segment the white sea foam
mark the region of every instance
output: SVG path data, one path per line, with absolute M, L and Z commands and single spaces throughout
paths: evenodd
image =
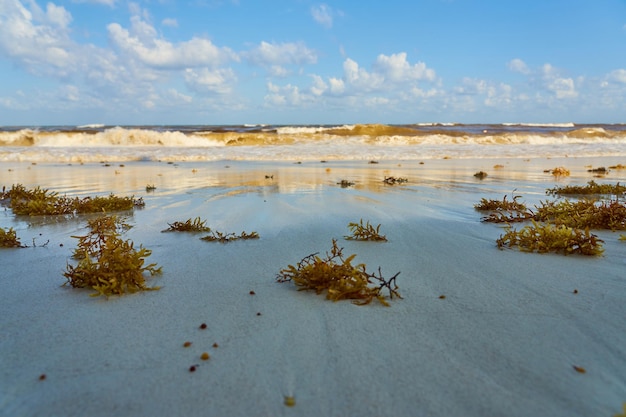
M 626 156 L 626 129 L 617 130 L 610 127 L 584 126 L 567 131 L 551 128 L 538 131 L 534 129 L 525 130 L 513 129 L 508 130 L 486 129 L 487 133 L 479 133 L 483 128 L 463 131 L 457 126 L 450 128 L 436 127 L 429 130 L 413 130 L 406 126 L 368 125 L 346 125 L 342 126 L 293 126 L 274 128 L 270 126 L 264 131 L 246 131 L 231 128 L 205 132 L 199 128 L 187 131 L 114 127 L 90 132 L 75 130 L 25 129 L 13 131 L 0 131 L 0 161 L 21 161 L 80 162 L 149 160 L 184 161 L 245 160 L 375 160 L 416 160 L 445 158 L 524 158 L 574 156 Z
M 567 123 L 502 123 L 503 126 L 515 126 L 538 127 L 549 127 L 566 128 L 570 128 L 575 127 L 575 123 L 569 122 Z

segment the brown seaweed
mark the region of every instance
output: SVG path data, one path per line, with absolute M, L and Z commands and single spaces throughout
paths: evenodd
M 37 187 L 33 189 L 28 189 L 20 184 L 12 186 L 10 190 L 3 189 L 0 199 L 9 202 L 9 206 L 14 214 L 34 216 L 39 215 L 65 215 L 91 213 L 122 211 L 130 210 L 136 207 L 141 207 L 145 205 L 142 198 L 136 199 L 133 197 L 119 197 L 112 194 L 107 197 L 98 196 L 92 197 L 88 196 L 83 198 L 75 197 L 59 196 L 58 193 Z
M 327 299 L 334 301 L 349 299 L 358 305 L 368 304 L 375 299 L 385 306 L 390 306 L 382 292 L 386 287 L 390 300 L 394 297 L 401 298 L 396 281 L 399 272 L 387 280 L 383 277 L 379 267 L 378 274 L 367 273 L 365 264 L 352 265 L 352 261 L 357 255 L 343 256 L 343 248 L 337 247 L 337 241 L 333 238 L 331 250 L 322 258 L 316 253 L 306 256 L 295 265 L 290 265 L 278 273 L 276 278 L 278 282 L 292 282 L 301 290 L 313 290 L 318 294 L 325 291 Z
M 238 235 L 234 233 L 224 233 L 217 231 L 211 231 L 210 234 L 199 239 L 206 241 L 215 242 L 226 243 L 237 240 L 242 240 L 259 239 L 260 237 L 258 233 L 254 231 L 249 233 L 244 231 Z
M 546 194 L 555 196 L 572 195 L 614 195 L 618 196 L 626 194 L 626 186 L 620 184 L 619 182 L 615 184 L 599 184 L 592 180 L 583 186 L 571 185 L 551 188 L 546 190 Z
M 199 216 L 194 219 L 188 219 L 184 222 L 176 221 L 172 223 L 168 223 L 169 228 L 162 231 L 163 232 L 170 232 L 174 231 L 179 232 L 210 232 L 211 228 L 206 225 L 206 221 L 202 220 Z
M 352 233 L 352 235 L 343 237 L 347 240 L 370 241 L 387 241 L 386 235 L 380 235 L 380 224 L 375 227 L 371 225 L 369 221 L 364 224 L 361 218 L 359 223 L 352 222 L 348 224 L 348 227 Z
M 91 296 L 98 296 L 121 295 L 125 293 L 133 293 L 137 291 L 156 290 L 160 287 L 146 287 L 144 273 L 156 275 L 161 273 L 161 268 L 154 264 L 144 265 L 145 259 L 151 255 L 151 251 L 141 246 L 137 250 L 131 240 L 124 240 L 120 237 L 122 233 L 132 227 L 116 216 L 103 216 L 88 221 L 89 232 L 83 236 L 72 236 L 78 239 L 78 244 L 73 254 L 73 258 L 79 260 L 76 266 L 67 263 L 67 269 L 64 275 L 70 285 L 75 288 L 91 288 L 97 291 Z
M 14 229 L 10 228 L 5 230 L 4 228 L 0 228 L 0 248 L 20 248 L 25 247 L 21 243 Z
M 498 248 L 513 247 L 519 247 L 520 251 L 528 252 L 547 253 L 576 254 L 592 256 L 600 256 L 603 252 L 602 243 L 604 242 L 595 235 L 590 233 L 588 228 L 584 230 L 576 229 L 563 225 L 559 225 L 540 223 L 533 220 L 531 225 L 528 225 L 519 230 L 508 228 L 506 233 L 500 236 L 496 241 Z

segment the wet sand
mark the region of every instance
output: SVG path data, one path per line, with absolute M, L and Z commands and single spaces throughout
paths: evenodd
M 163 266 L 163 274 L 147 280 L 162 289 L 117 297 L 88 297 L 93 292 L 61 286 L 78 235 L 85 233 L 86 217 L 15 217 L 8 209 L 0 212 L 0 227 L 13 227 L 23 244 L 36 247 L 0 250 L 2 290 L 0 294 L 0 414 L 20 416 L 198 415 L 398 416 L 610 416 L 619 412 L 626 399 L 626 335 L 622 319 L 626 316 L 626 244 L 618 239 L 620 233 L 593 231 L 605 241 L 602 258 L 530 254 L 496 248 L 495 241 L 503 231 L 498 225 L 482 223 L 474 206 L 480 199 L 519 195 L 530 205 L 546 199 L 545 189 L 558 185 L 626 181 L 625 170 L 614 170 L 601 179 L 586 170 L 626 162 L 609 158 L 562 159 L 444 160 L 417 162 L 341 162 L 315 163 L 225 162 L 168 164 L 164 162 L 70 165 L 13 163 L 1 165 L 1 185 L 40 186 L 70 196 L 114 193 L 144 198 L 145 207 L 125 214 L 134 227 L 123 236 L 153 251 L 147 261 Z M 391 307 L 327 301 L 324 296 L 298 290 L 290 283 L 276 283 L 277 272 L 310 254 L 330 250 L 332 239 L 374 272 L 379 266 L 385 277 L 400 272 L 397 280 L 403 299 L 390 301 Z M 220 244 L 199 240 L 203 234 L 161 233 L 170 223 L 200 216 L 212 229 L 224 232 L 258 231 L 261 239 Z M 389 240 L 383 243 L 347 241 L 348 223 L 362 220 L 378 225 Z M 562 166 L 572 174 L 559 179 L 544 171 Z M 384 177 L 408 178 L 405 184 L 385 185 Z M 481 180 L 472 175 L 481 170 L 489 175 Z M 355 184 L 345 188 L 337 184 L 343 179 Z M 293 397 L 295 406 L 285 406 L 285 397 Z M 199 358 L 204 351 L 210 354 L 208 362 Z

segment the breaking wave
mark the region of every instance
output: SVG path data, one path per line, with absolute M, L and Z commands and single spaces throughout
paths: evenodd
M 524 124 L 502 124 L 476 125 L 424 123 L 403 125 L 369 124 L 301 126 L 250 125 L 230 126 L 175 126 L 109 127 L 97 124 L 69 127 L 45 127 L 5 128 L 0 131 L 0 161 L 79 161 L 160 159 L 165 160 L 209 160 L 230 159 L 263 160 L 297 159 L 301 160 L 324 159 L 425 159 L 447 157 L 473 158 L 496 157 L 523 157 L 579 155 L 593 156 L 612 155 L 617 156 L 626 155 L 626 125 Z

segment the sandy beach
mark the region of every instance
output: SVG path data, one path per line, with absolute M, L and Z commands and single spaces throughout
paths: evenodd
M 615 416 L 626 401 L 626 242 L 618 240 L 621 232 L 594 231 L 605 243 L 602 257 L 527 254 L 516 250 L 498 250 L 495 243 L 504 228 L 484 222 L 473 206 L 482 199 L 518 195 L 530 206 L 546 199 L 545 189 L 559 185 L 626 181 L 626 170 L 615 170 L 598 179 L 587 169 L 626 163 L 622 158 L 605 158 L 428 160 L 370 163 L 366 161 L 290 162 L 140 162 L 78 165 L 14 163 L 0 164 L 0 185 L 38 186 L 72 196 L 117 194 L 144 198 L 145 207 L 125 214 L 133 228 L 123 236 L 153 251 L 148 261 L 163 267 L 163 275 L 148 279 L 148 284 L 161 286 L 160 290 L 106 298 L 88 296 L 94 291 L 63 286 L 65 268 L 89 217 L 17 217 L 3 207 L 0 213 L 0 227 L 13 228 L 26 248 L 0 250 L 0 416 L 520 416 Z M 310 254 L 330 250 L 332 238 L 359 262 L 390 277 L 400 270 L 397 280 L 403 299 L 392 299 L 388 308 L 376 303 L 359 307 L 348 301 L 331 302 L 312 292 L 300 291 L 291 283 L 276 283 L 276 273 Z M 200 217 L 213 229 L 224 232 L 258 231 L 261 239 L 223 243 L 200 241 L 202 234 L 162 233 L 169 223 Z M 362 220 L 381 225 L 387 243 L 346 241 L 348 223 Z M 572 173 L 559 179 L 543 171 L 562 166 Z M 384 177 L 406 177 L 406 184 L 386 185 Z M 489 175 L 481 180 L 473 175 L 482 170 Z M 341 179 L 355 184 L 341 188 Z

